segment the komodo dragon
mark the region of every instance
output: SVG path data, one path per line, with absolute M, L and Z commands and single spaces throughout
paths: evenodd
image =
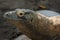
M 52 37 L 56 37 L 54 36 L 59 35 L 60 31 L 60 14 L 56 12 L 48 10 L 32 11 L 34 10 L 24 9 L 15 9 L 17 10 L 7 12 L 4 14 L 4 18 L 8 20 L 7 21 L 14 25 L 23 33 L 33 40 L 52 40 L 48 38 Z

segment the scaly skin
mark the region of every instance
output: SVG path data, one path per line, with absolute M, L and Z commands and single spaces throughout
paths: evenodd
M 59 30 L 60 30 L 60 28 L 59 28 L 60 26 L 55 26 L 56 24 L 53 23 L 57 23 L 57 25 L 58 25 L 58 21 L 57 22 L 54 19 L 56 19 L 57 17 L 48 17 L 37 12 L 31 10 L 27 10 L 27 9 L 19 9 L 14 11 L 14 12 L 11 11 L 11 12 L 8 12 L 4 14 L 4 16 L 7 19 L 7 21 L 9 21 L 11 24 L 15 25 L 17 28 L 19 28 L 21 32 L 28 36 L 28 37 L 31 38 L 32 40 L 52 40 L 50 38 L 56 36 L 57 34 L 59 34 L 60 31 Z M 20 13 L 22 13 L 22 15 Z M 60 17 L 58 19 L 60 19 Z M 9 14 L 7 15 L 7 14 Z M 60 23 L 59 23 L 60 24 Z

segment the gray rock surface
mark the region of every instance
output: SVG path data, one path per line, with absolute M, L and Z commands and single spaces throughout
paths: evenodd
M 32 40 L 25 35 L 22 35 L 18 37 L 13 40 Z

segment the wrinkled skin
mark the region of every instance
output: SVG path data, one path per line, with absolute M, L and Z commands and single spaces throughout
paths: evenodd
M 53 37 L 57 35 L 60 33 L 59 29 L 60 30 L 60 28 L 59 28 L 60 26 L 55 26 L 55 24 L 57 23 L 57 25 L 60 24 L 60 23 L 57 22 L 60 22 L 60 21 L 58 21 L 56 22 L 54 19 L 56 19 L 57 18 L 57 16 L 55 17 L 53 16 L 51 17 L 51 16 L 42 15 L 42 14 L 40 14 L 40 12 L 37 11 L 36 13 L 35 11 L 32 10 L 28 10 L 28 9 L 17 9 L 14 11 L 7 12 L 4 14 L 4 18 L 6 18 L 8 22 L 10 22 L 11 24 L 15 25 L 17 28 L 19 28 L 21 32 L 28 36 L 28 37 L 31 38 L 32 40 L 52 40 L 51 37 Z M 60 17 L 58 19 L 60 19 Z M 42 13 L 42 12 L 41 12 Z M 49 12 L 50 13 L 50 12 Z M 44 13 L 43 13 L 44 14 Z M 52 14 L 52 13 L 51 14 Z M 57 14 L 58 15 L 58 14 Z M 55 23 L 55 24 L 54 24 Z

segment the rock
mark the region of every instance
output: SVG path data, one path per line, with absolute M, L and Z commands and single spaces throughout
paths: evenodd
M 22 35 L 14 39 L 17 40 L 32 40 L 25 35 Z

